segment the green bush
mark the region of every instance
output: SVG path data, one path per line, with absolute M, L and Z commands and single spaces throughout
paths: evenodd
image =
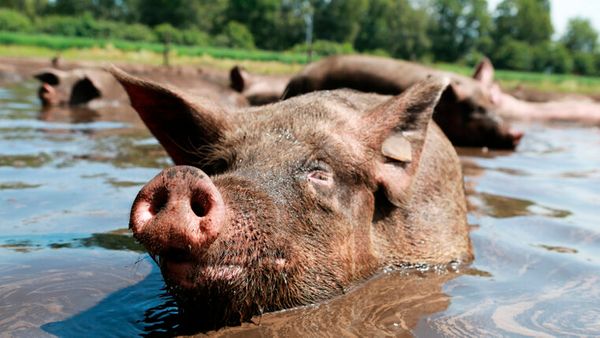
M 460 63 L 468 66 L 473 67 L 479 64 L 479 63 L 487 56 L 482 53 L 476 50 L 471 50 L 458 62 Z
M 569 52 L 563 44 L 549 42 L 547 43 L 543 43 L 533 47 L 533 62 L 531 70 L 547 73 L 552 73 L 563 74 L 572 72 L 573 68 L 573 60 Z
M 51 16 L 40 18 L 36 24 L 36 30 L 39 32 L 55 35 L 100 38 L 108 38 L 119 34 L 125 31 L 119 23 L 103 20 L 95 20 L 90 13 L 86 13 L 80 17 L 58 16 Z
M 533 61 L 533 53 L 531 52 L 531 48 L 529 44 L 519 41 L 511 39 L 506 39 L 501 42 L 501 44 L 496 50 L 493 60 L 497 67 L 502 69 L 523 70 L 528 70 L 532 69 Z
M 593 75 L 600 76 L 600 51 L 599 53 L 598 51 L 593 54 L 594 58 L 594 63 L 596 71 Z
M 244 49 L 255 49 L 254 38 L 252 34 L 246 26 L 236 21 L 230 21 L 225 27 L 222 33 L 217 36 L 214 41 L 216 45 L 220 47 L 224 47 Z
M 186 30 L 181 31 L 182 44 L 190 46 L 206 46 L 210 44 L 210 38 L 208 34 L 204 32 L 200 31 L 196 29 L 190 29 Z
M 38 32 L 50 34 L 54 35 L 71 36 L 77 36 L 79 20 L 73 17 L 59 16 L 53 16 L 41 17 L 36 23 L 35 28 Z
M 182 34 L 179 30 L 168 23 L 164 23 L 154 27 L 154 31 L 159 42 L 177 44 L 181 43 L 182 39 Z
M 585 52 L 577 52 L 573 54 L 574 72 L 581 75 L 592 75 L 596 74 L 597 70 L 595 62 L 594 54 Z
M 379 49 L 370 50 L 365 52 L 365 54 L 370 55 L 385 57 L 390 57 L 390 53 L 384 49 L 378 48 Z
M 133 24 L 129 25 L 125 24 L 121 24 L 118 32 L 115 33 L 112 37 L 130 41 L 155 42 L 157 38 L 154 32 L 148 27 L 144 25 L 140 24 Z
M 31 30 L 31 21 L 27 17 L 16 11 L 11 10 L 7 9 L 0 9 L 0 31 L 25 32 Z
M 325 40 L 316 40 L 312 45 L 312 50 L 314 54 L 321 56 L 325 56 L 343 54 L 352 54 L 356 52 L 350 43 L 339 43 L 331 41 Z M 297 53 L 307 53 L 308 47 L 305 43 L 301 43 L 294 46 L 290 51 Z

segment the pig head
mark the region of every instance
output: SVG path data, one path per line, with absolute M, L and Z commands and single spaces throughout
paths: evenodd
M 43 106 L 72 105 L 80 105 L 87 104 L 94 100 L 121 100 L 126 99 L 126 94 L 119 85 L 111 74 L 103 70 L 97 69 L 86 69 L 82 68 L 65 71 L 56 69 L 45 69 L 33 76 L 40 81 L 41 85 L 37 92 Z
M 259 105 L 263 105 L 279 101 L 290 79 L 285 76 L 268 76 L 251 74 L 239 66 L 234 66 L 230 71 L 230 87 L 243 95 L 247 99 L 250 104 L 255 106 Z
M 508 149 L 514 149 L 522 137 L 522 133 L 513 131 L 494 111 L 499 88 L 493 82 L 493 68 L 486 58 L 477 68 L 472 78 L 432 69 L 415 63 L 373 56 L 347 55 L 329 57 L 307 66 L 303 71 L 292 79 L 285 90 L 284 99 L 312 91 L 341 88 L 350 88 L 366 92 L 396 95 L 404 91 L 414 84 L 431 76 L 446 76 L 452 79 L 435 109 L 434 119 L 454 145 Z
M 113 73 L 129 94 L 132 105 L 177 165 L 164 170 L 142 188 L 132 206 L 130 226 L 136 239 L 142 243 L 159 265 L 167 285 L 178 301 L 183 313 L 210 327 L 238 323 L 258 314 L 318 302 L 335 296 L 386 267 L 405 268 L 445 265 L 450 262 L 468 262 L 471 258 L 462 175 L 457 155 L 447 139 L 430 117 L 447 84 L 443 79 L 433 79 L 417 84 L 395 98 L 346 90 L 316 92 L 266 106 L 228 112 L 211 102 L 189 97 L 178 90 L 135 78 L 114 68 Z

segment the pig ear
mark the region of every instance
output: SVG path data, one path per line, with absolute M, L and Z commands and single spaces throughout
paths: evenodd
M 465 100 L 470 96 L 468 91 L 463 83 L 459 80 L 453 79 L 449 84 L 444 91 L 442 96 L 442 100 L 449 100 L 452 102 L 459 102 Z
M 43 83 L 47 83 L 52 86 L 56 86 L 60 83 L 60 79 L 64 77 L 64 75 L 62 71 L 54 70 L 43 70 L 33 75 L 33 77 Z
M 146 125 L 163 146 L 177 166 L 183 164 L 200 166 L 203 159 L 202 150 L 218 142 L 222 137 L 225 130 L 230 128 L 229 122 L 221 108 L 207 102 L 203 103 L 195 102 L 187 98 L 184 94 L 157 84 L 134 77 L 113 66 L 108 70 L 121 84 L 129 96 L 132 106 L 139 114 Z
M 72 86 L 71 94 L 69 99 L 69 103 L 73 105 L 83 104 L 88 102 L 96 98 L 101 97 L 101 92 L 97 86 L 87 77 L 85 77 L 77 82 Z
M 250 76 L 241 66 L 235 65 L 230 71 L 230 87 L 238 92 L 243 92 L 246 86 L 249 84 Z
M 495 105 L 501 104 L 500 103 L 502 99 L 502 91 L 500 87 L 497 83 L 495 83 L 490 87 L 490 91 L 489 95 L 491 103 Z
M 474 73 L 473 78 L 485 85 L 492 85 L 494 80 L 494 74 L 495 70 L 490 60 L 486 57 L 480 62 L 476 68 Z
M 433 78 L 419 83 L 410 88 L 401 95 L 393 98 L 376 108 L 364 117 L 364 125 L 371 126 L 370 133 L 366 140 L 369 146 L 380 151 L 384 160 L 376 163 L 376 179 L 378 183 L 384 190 L 389 201 L 397 206 L 401 206 L 403 197 L 407 195 L 407 191 L 418 168 L 420 159 L 428 128 L 435 107 L 449 82 L 448 78 Z

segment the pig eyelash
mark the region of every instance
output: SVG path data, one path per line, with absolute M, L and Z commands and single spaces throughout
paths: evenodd
M 325 185 L 330 185 L 333 181 L 333 175 L 332 173 L 320 170 L 314 170 L 309 173 L 307 177 L 308 177 L 308 180 L 314 183 Z

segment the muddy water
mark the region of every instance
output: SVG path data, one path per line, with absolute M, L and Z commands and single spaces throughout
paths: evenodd
M 457 273 L 445 274 L 424 271 L 408 274 L 386 272 L 340 297 L 323 304 L 255 317 L 254 322 L 210 333 L 219 335 L 252 336 L 362 335 L 367 336 L 600 336 L 600 129 L 558 125 L 524 125 L 527 135 L 516 153 L 485 152 L 461 150 L 471 211 L 469 215 L 476 258 L 473 264 Z M 130 204 L 141 185 L 170 163 L 165 154 L 129 109 L 119 108 L 40 111 L 34 95 L 35 83 L 0 86 L 0 333 L 16 337 L 65 336 L 124 336 L 191 333 L 180 325 L 173 300 L 165 293 L 159 271 L 126 230 Z

